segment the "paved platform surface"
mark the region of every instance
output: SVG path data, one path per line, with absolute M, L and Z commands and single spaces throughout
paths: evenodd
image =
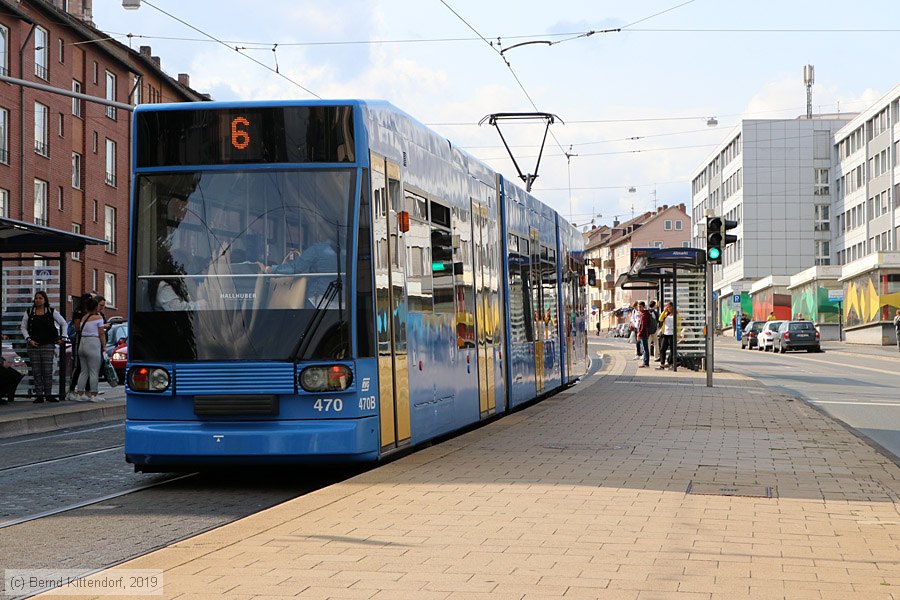
M 23 435 L 40 433 L 108 421 L 119 420 L 124 422 L 125 414 L 125 395 L 124 386 L 110 387 L 105 383 L 101 383 L 99 389 L 103 391 L 102 402 L 66 402 L 34 404 L 29 398 L 19 398 L 11 404 L 0 405 L 0 439 Z
M 639 362 L 627 359 L 630 348 L 609 345 L 602 373 L 567 391 L 486 426 L 345 481 L 121 565 L 118 569 L 163 569 L 165 598 L 257 598 L 487 599 L 592 598 L 616 600 L 900 599 L 900 468 L 840 425 L 798 400 L 773 394 L 753 381 L 733 374 L 716 374 L 716 388 L 706 388 L 704 373 L 636 369 Z

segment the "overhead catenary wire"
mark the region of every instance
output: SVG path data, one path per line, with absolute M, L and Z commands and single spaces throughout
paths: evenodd
M 147 0 L 143 0 L 143 3 L 151 7 L 165 15 L 230 49 L 234 51 L 282 78 L 316 98 L 321 99 L 319 95 L 298 82 L 266 64 L 244 53 L 239 49 L 233 47 L 227 43 L 170 13 L 156 6 Z M 275 50 L 273 46 L 272 50 Z

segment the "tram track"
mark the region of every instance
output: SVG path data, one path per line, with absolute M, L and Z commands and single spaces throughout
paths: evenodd
M 23 464 L 0 468 L 0 477 L 4 474 L 19 470 L 43 466 L 67 460 L 89 456 L 96 455 L 115 450 L 119 450 L 124 448 L 123 444 L 112 446 L 67 455 Z
M 8 520 L 0 521 L 0 529 L 3 529 L 22 524 L 89 506 L 134 493 L 193 477 L 198 473 L 187 473 L 164 480 L 143 485 L 137 486 L 70 504 Z

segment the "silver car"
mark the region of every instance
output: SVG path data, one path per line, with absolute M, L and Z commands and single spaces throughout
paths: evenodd
M 774 341 L 778 333 L 778 330 L 783 321 L 767 321 L 764 326 L 758 337 L 758 341 L 757 348 L 761 351 L 769 351 L 770 349 L 774 351 L 775 346 Z

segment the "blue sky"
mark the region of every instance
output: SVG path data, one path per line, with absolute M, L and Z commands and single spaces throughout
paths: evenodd
M 533 192 L 580 226 L 599 213 L 598 224 L 625 218 L 658 204 L 690 203 L 690 174 L 741 118 L 791 118 L 805 113 L 806 94 L 802 79 L 803 64 L 815 64 L 814 108 L 817 112 L 860 111 L 900 82 L 900 53 L 891 47 L 900 29 L 895 2 L 872 0 L 857 5 L 829 0 L 731 2 L 722 0 L 560 0 L 551 3 L 528 0 L 336 0 L 326 1 L 151 0 L 136 11 L 124 11 L 119 0 L 99 0 L 94 3 L 95 26 L 134 46 L 151 45 L 168 74 L 190 73 L 192 87 L 218 99 L 312 98 L 302 87 L 324 98 L 376 98 L 388 100 L 513 179 L 518 176 L 494 128 L 476 125 L 483 116 L 499 112 L 550 112 L 564 121 L 552 126 Z M 543 126 L 520 124 L 503 129 L 524 171 L 533 172 Z M 554 41 L 553 46 L 541 43 L 505 49 L 525 41 Z M 274 69 L 277 62 L 282 77 L 250 60 L 248 56 Z M 230 45 L 217 44 L 179 20 Z M 719 120 L 716 128 L 706 126 L 712 115 Z

